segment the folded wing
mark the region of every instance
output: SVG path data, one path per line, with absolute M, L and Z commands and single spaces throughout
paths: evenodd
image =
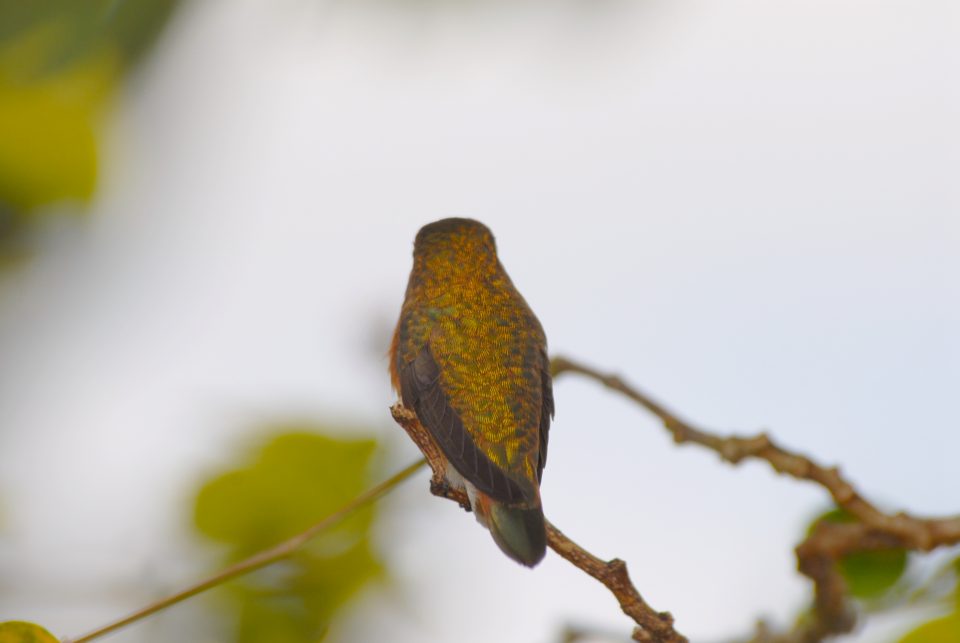
M 517 482 L 513 480 L 478 448 L 450 403 L 443 389 L 440 370 L 430 350 L 429 344 L 425 344 L 412 361 L 402 366 L 399 371 L 401 392 L 404 405 L 414 410 L 420 421 L 428 430 L 453 467 L 479 490 L 494 499 L 509 504 L 532 501 Z M 546 433 L 549 427 L 549 418 L 541 420 L 541 456 L 538 474 L 542 469 L 546 446 Z M 544 411 L 549 406 L 552 413 L 552 397 L 544 395 Z

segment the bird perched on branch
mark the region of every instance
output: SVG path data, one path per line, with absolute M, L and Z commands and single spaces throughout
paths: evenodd
M 518 563 L 534 567 L 545 555 L 546 533 L 539 488 L 547 452 L 548 434 L 554 406 L 545 334 L 538 320 L 513 284 L 499 261 L 493 236 L 484 224 L 470 219 L 450 218 L 425 225 L 415 237 L 413 266 L 391 348 L 391 379 L 405 407 L 412 410 L 446 459 L 445 478 L 449 487 L 465 491 L 478 521 L 489 529 L 499 548 Z

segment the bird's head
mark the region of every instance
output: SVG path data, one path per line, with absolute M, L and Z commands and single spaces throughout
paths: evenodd
M 476 220 L 464 218 L 447 218 L 428 224 L 421 228 L 416 237 L 414 245 L 414 262 L 434 272 L 439 269 L 451 273 L 466 271 L 472 272 L 482 268 L 494 268 L 497 264 L 496 242 L 488 227 Z

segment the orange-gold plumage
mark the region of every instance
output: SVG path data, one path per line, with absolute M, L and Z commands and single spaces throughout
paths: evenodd
M 466 489 L 479 521 L 488 527 L 502 550 L 517 561 L 532 567 L 544 556 L 546 540 L 539 490 L 545 459 L 553 402 L 545 335 L 541 325 L 500 264 L 492 234 L 482 223 L 468 219 L 445 219 L 422 227 L 414 244 L 414 263 L 391 349 L 391 373 L 393 384 L 406 406 L 414 411 L 448 460 L 448 483 Z

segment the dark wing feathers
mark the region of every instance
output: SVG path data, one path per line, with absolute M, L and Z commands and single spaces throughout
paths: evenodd
M 450 405 L 441 385 L 439 368 L 427 345 L 420 351 L 415 359 L 400 368 L 401 395 L 405 406 L 414 410 L 422 424 L 427 428 L 453 467 L 479 490 L 496 500 L 507 503 L 514 503 L 529 500 L 518 483 L 510 478 L 478 448 L 464 426 L 458 414 Z M 545 446 L 541 445 L 541 468 Z M 545 430 L 541 421 L 541 433 Z
M 541 387 L 542 403 L 539 427 L 539 455 L 537 469 L 538 482 L 542 480 L 542 474 L 546 461 L 549 432 L 551 421 L 555 411 L 552 387 L 552 380 L 550 372 L 549 361 L 545 351 L 541 351 Z

